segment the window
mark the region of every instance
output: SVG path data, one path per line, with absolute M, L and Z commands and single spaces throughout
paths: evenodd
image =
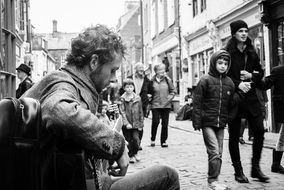
M 200 7 L 201 13 L 205 10 L 206 10 L 206 0 L 201 0 L 201 9 Z
M 163 31 L 165 26 L 163 25 L 165 24 L 164 21 L 164 0 L 159 0 L 158 3 L 158 31 L 159 33 Z
M 1 0 L 0 8 L 1 12 L 0 33 L 0 45 L 1 43 L 0 50 L 0 99 L 7 97 L 15 96 L 16 86 L 16 77 L 15 73 L 16 63 L 16 46 L 15 23 L 15 0 L 11 0 L 7 1 Z
M 174 23 L 175 19 L 175 7 L 174 2 L 176 1 L 172 0 L 168 0 L 167 3 L 167 11 L 168 15 L 167 22 L 167 26 L 170 26 Z
M 193 0 L 193 17 L 195 17 L 198 13 L 198 4 L 197 0 Z

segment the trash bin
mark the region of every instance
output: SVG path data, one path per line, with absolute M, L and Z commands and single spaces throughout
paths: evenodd
M 180 108 L 180 101 L 178 100 L 172 100 L 172 104 L 173 112 L 176 113 L 177 113 Z

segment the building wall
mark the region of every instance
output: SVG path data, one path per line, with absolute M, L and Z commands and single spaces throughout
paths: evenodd
M 137 3 L 133 5 L 132 4 L 131 9 L 127 9 L 128 12 L 123 16 L 120 18 L 120 22 L 117 29 L 119 34 L 124 42 L 127 48 L 125 58 L 121 66 L 122 67 L 120 80 L 124 79 L 128 76 L 133 74 L 133 65 L 138 62 L 142 62 L 142 52 L 141 33 L 140 12 L 140 10 L 139 3 L 135 2 Z

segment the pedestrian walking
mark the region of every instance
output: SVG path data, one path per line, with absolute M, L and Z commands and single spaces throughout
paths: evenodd
M 281 123 L 281 127 L 280 129 L 279 136 L 275 149 L 273 149 L 272 158 L 273 158 L 273 162 L 271 168 L 272 172 L 284 174 L 284 168 L 280 165 L 284 149 L 284 125 L 283 127 L 284 119 L 284 89 L 283 85 L 284 77 L 284 63 L 280 61 L 280 65 L 273 68 L 270 75 L 264 78 L 263 82 L 262 80 L 263 89 L 266 90 L 274 86 L 273 91 L 273 101 L 274 115 L 275 123 Z
M 227 186 L 218 182 L 218 178 L 221 171 L 222 160 L 224 129 L 228 123 L 229 113 L 240 99 L 239 95 L 235 91 L 235 87 L 233 81 L 227 76 L 227 72 L 230 66 L 230 54 L 223 49 L 212 54 L 210 61 L 209 73 L 203 76 L 198 83 L 193 96 L 193 126 L 195 130 L 202 130 L 204 142 L 207 150 L 208 158 L 208 184 L 211 189 L 227 189 Z
M 138 153 L 140 143 L 139 132 L 143 129 L 144 125 L 144 118 L 142 106 L 142 102 L 140 96 L 134 93 L 134 83 L 132 79 L 126 79 L 123 81 L 123 85 L 124 91 L 125 91 L 121 97 L 121 102 L 120 107 L 123 123 L 122 131 L 125 138 L 128 143 L 128 147 L 129 151 L 128 154 L 130 158 L 130 163 L 135 163 L 135 161 L 139 162 L 140 160 Z
M 90 187 L 90 189 L 118 190 L 132 190 L 140 188 L 145 189 L 180 189 L 179 181 L 177 172 L 168 166 L 158 165 L 125 176 L 129 163 L 128 150 L 123 136 L 103 123 L 97 118 L 96 114 L 99 101 L 99 94 L 112 82 L 116 82 L 116 71 L 120 68 L 125 52 L 125 47 L 117 34 L 103 25 L 95 25 L 97 26 L 87 28 L 72 41 L 70 54 L 67 57 L 67 64 L 61 68 L 47 75 L 26 92 L 24 96 L 34 98 L 40 101 L 41 105 L 42 122 L 43 128 L 48 130 L 53 138 L 49 139 L 56 139 L 57 147 L 61 148 L 63 152 L 72 152 L 78 147 L 85 149 L 88 153 L 86 160 L 90 157 L 95 158 L 94 168 L 89 177 L 97 176 L 89 181 L 96 187 Z M 76 189 L 76 183 L 81 176 L 76 173 L 78 166 L 72 165 L 67 156 L 65 159 L 66 163 L 69 167 L 66 181 L 58 181 L 70 189 Z M 43 177 L 52 175 L 47 171 L 53 171 L 53 168 L 49 168 L 43 162 L 41 173 L 42 172 L 43 180 L 41 185 L 43 189 L 56 189 L 55 183 L 49 183 L 48 179 Z M 109 173 L 107 168 L 103 167 L 102 160 L 107 160 L 116 162 L 117 166 L 115 172 Z M 51 151 L 45 151 L 44 161 L 50 161 L 54 158 Z M 90 173 L 90 171 L 85 170 L 86 175 Z M 55 147 L 52 143 L 50 148 Z
M 33 83 L 33 82 L 30 77 L 31 73 L 31 69 L 28 65 L 24 64 L 21 64 L 17 69 L 16 67 L 17 72 L 17 76 L 21 82 L 20 83 L 16 91 L 16 98 L 20 98 L 28 89 L 32 87 Z
M 154 66 L 154 69 L 155 75 L 152 77 L 149 89 L 149 94 L 151 94 L 151 105 L 152 115 L 151 138 L 151 144 L 149 144 L 153 147 L 155 146 L 155 142 L 157 130 L 161 118 L 161 124 L 162 126 L 160 139 L 161 147 L 164 148 L 168 147 L 167 141 L 168 135 L 168 129 L 169 115 L 171 108 L 171 102 L 175 95 L 175 88 L 171 80 L 166 74 L 165 70 L 165 66 L 163 63 L 159 63 Z
M 248 178 L 244 175 L 240 157 L 239 144 L 239 140 L 241 124 L 241 120 L 242 114 L 246 118 L 254 136 L 252 152 L 251 169 L 251 177 L 256 178 L 263 182 L 268 181 L 269 177 L 263 174 L 260 168 L 260 163 L 262 148 L 263 148 L 264 134 L 263 116 L 261 108 L 261 104 L 256 93 L 256 88 L 259 84 L 263 76 L 263 71 L 260 64 L 258 56 L 248 36 L 248 24 L 241 20 L 237 20 L 230 24 L 232 38 L 228 42 L 225 48 L 229 53 L 231 57 L 231 66 L 228 72 L 228 76 L 232 79 L 236 87 L 237 88 L 246 93 L 244 99 L 239 103 L 238 112 L 234 120 L 229 123 L 229 149 L 232 162 L 235 172 L 235 180 L 241 183 L 247 183 L 249 182 Z
M 147 110 L 147 108 L 149 104 L 149 99 L 148 94 L 149 89 L 150 81 L 147 76 L 146 76 L 144 71 L 144 67 L 143 63 L 139 62 L 137 62 L 134 66 L 135 73 L 127 78 L 133 79 L 135 88 L 134 91 L 135 93 L 140 96 L 142 102 L 142 106 L 143 112 L 144 117 L 148 117 Z M 139 135 L 140 141 L 141 143 L 143 136 L 143 129 L 141 130 L 139 130 Z M 120 96 L 121 95 L 125 92 L 123 88 L 121 88 L 120 92 Z M 141 144 L 140 142 L 139 148 L 139 150 L 142 150 Z

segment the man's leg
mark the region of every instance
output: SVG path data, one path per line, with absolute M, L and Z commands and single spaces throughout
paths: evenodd
M 125 176 L 119 180 L 114 182 L 111 187 L 110 190 L 137 190 L 135 189 L 144 190 L 178 190 L 180 189 L 179 178 L 178 174 L 175 169 L 172 168 L 167 166 L 161 165 L 157 165 L 139 171 L 135 173 L 131 174 Z

